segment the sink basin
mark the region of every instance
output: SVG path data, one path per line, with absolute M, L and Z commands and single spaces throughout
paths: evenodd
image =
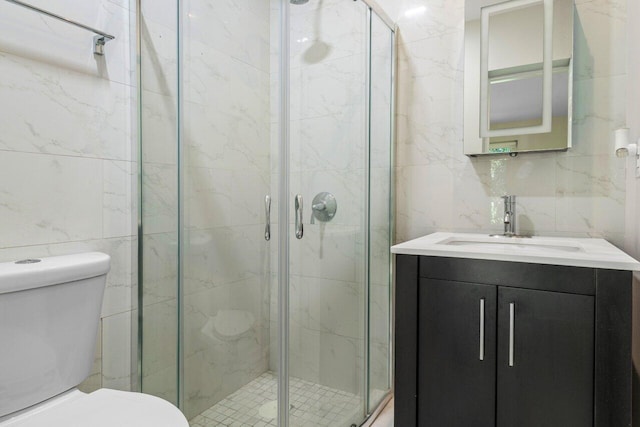
M 492 250 L 497 249 L 521 251 L 546 251 L 569 252 L 578 252 L 584 250 L 579 246 L 571 245 L 553 244 L 541 243 L 534 239 L 526 238 L 514 238 L 495 236 L 489 236 L 485 238 L 468 239 L 466 238 L 447 238 L 442 241 L 435 243 L 440 245 L 461 246 L 468 246 L 477 249 L 487 249 Z
M 529 238 L 497 236 L 478 234 L 439 232 L 393 246 L 391 252 L 397 254 L 467 258 L 519 262 L 597 268 L 640 271 L 640 263 L 604 239 L 592 238 L 544 237 L 537 236 Z

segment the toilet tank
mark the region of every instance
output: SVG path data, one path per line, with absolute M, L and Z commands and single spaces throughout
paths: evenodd
M 110 257 L 104 253 L 92 252 L 65 256 L 61 256 L 15 262 L 0 263 L 0 417 L 41 402 L 77 386 L 89 375 L 92 366 L 106 277 L 110 267 Z

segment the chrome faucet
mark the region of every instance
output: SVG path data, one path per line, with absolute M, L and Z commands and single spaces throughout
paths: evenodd
M 504 224 L 504 236 L 511 237 L 516 236 L 516 195 L 506 195 L 501 197 L 504 199 L 504 216 L 503 220 Z

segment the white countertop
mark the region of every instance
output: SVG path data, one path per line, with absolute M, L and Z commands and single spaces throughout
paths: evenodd
M 484 234 L 475 234 L 439 232 L 396 245 L 391 248 L 391 253 L 398 254 L 449 257 L 507 261 L 607 269 L 640 271 L 640 263 L 604 239 L 588 238 L 540 237 L 523 238 L 517 237 L 508 238 L 500 236 L 494 237 Z

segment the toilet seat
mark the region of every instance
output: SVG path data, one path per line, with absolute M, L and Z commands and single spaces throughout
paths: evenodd
M 153 396 L 140 393 L 126 392 L 107 389 L 102 389 L 86 394 L 76 390 L 47 402 L 43 405 L 0 423 L 0 427 L 172 427 L 189 427 L 188 422 L 181 412 L 167 401 Z

